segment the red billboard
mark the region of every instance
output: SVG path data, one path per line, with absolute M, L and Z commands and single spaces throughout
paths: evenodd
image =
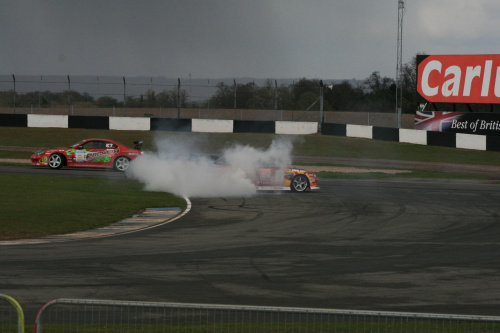
M 421 102 L 422 101 L 433 103 L 477 103 L 500 104 L 500 55 L 429 55 L 425 56 L 417 56 L 417 91 Z

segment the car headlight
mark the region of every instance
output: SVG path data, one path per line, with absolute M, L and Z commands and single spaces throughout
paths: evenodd
M 44 150 L 41 150 L 34 152 L 34 155 L 42 155 L 46 152 Z

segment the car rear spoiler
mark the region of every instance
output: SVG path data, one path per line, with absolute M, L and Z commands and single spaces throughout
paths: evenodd
M 134 145 L 134 149 L 139 150 L 141 150 L 143 142 L 143 140 L 136 140 L 135 142 L 134 140 L 135 147 Z

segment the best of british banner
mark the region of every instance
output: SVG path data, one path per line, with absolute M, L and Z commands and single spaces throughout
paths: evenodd
M 443 112 L 433 111 L 429 112 L 423 111 L 417 111 L 415 118 L 415 123 L 414 128 L 420 130 L 443 132 L 462 133 L 495 136 L 500 136 L 500 114 L 496 113 L 472 113 L 450 112 Z

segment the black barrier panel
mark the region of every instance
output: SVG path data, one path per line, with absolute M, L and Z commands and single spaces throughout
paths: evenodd
M 449 133 L 437 132 L 427 131 L 427 145 L 432 146 L 440 146 L 456 148 L 456 134 L 454 133 Z
M 394 128 L 378 127 L 374 126 L 372 130 L 372 135 L 373 139 L 378 140 L 394 141 L 399 142 L 399 130 L 398 128 Z
M 71 114 L 68 118 L 68 128 L 73 128 L 96 129 L 102 129 L 109 130 L 109 117 L 101 116 L 71 116 Z
M 325 135 L 344 136 L 346 136 L 346 124 L 327 123 L 323 123 L 321 126 L 321 133 Z
M 489 151 L 500 151 L 500 136 L 487 136 L 486 139 L 486 150 Z
M 186 132 L 192 132 L 192 119 L 168 118 L 151 118 L 151 131 L 163 131 Z
M 0 126 L 13 127 L 27 127 L 27 114 L 0 114 Z
M 270 133 L 274 134 L 275 132 L 276 125 L 275 121 L 252 121 L 238 120 L 234 120 L 234 124 L 233 131 L 235 133 Z

